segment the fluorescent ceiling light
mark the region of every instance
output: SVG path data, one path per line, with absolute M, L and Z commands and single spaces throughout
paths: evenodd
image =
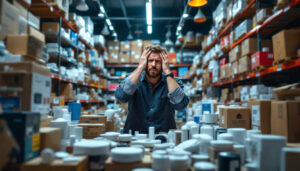
M 184 13 L 183 16 L 183 18 L 187 18 L 189 15 L 190 14 Z
M 99 13 L 98 16 L 102 18 L 104 17 L 104 14 L 103 13 Z
M 102 13 L 105 13 L 104 7 L 102 6 L 100 6 L 100 9 Z
M 152 25 L 152 6 L 151 2 L 146 2 L 146 13 L 147 25 Z
M 108 19 L 106 19 L 106 23 L 110 26 L 111 25 L 111 21 Z
M 112 32 L 114 30 L 113 26 L 109 26 L 109 28 Z
M 152 34 L 152 27 L 153 26 L 149 25 L 147 27 L 147 32 L 148 34 Z

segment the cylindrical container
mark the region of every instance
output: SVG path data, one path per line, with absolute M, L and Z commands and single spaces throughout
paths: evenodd
M 158 151 L 154 151 L 152 154 L 152 169 L 155 171 L 165 171 L 169 170 L 170 166 L 169 157 L 166 151 L 162 151 L 160 150 Z
M 55 120 L 59 118 L 63 118 L 63 109 L 62 111 L 63 107 L 61 106 L 53 106 L 53 119 Z
M 243 145 L 234 145 L 233 147 L 235 152 L 240 155 L 241 164 L 243 165 L 245 162 L 245 146 Z
M 183 142 L 187 140 L 188 140 L 189 131 L 188 127 L 184 126 L 180 129 L 182 130 L 181 138 L 181 142 Z
M 210 135 L 204 134 L 195 134 L 194 136 L 193 134 L 193 139 L 198 139 L 196 140 L 200 141 L 199 149 L 199 153 L 201 154 L 205 154 L 208 155 L 209 153 L 208 154 L 208 149 L 210 145 L 210 143 L 213 139 Z
M 83 128 L 81 127 L 77 127 L 73 128 L 75 129 L 75 135 L 77 140 L 81 141 L 83 137 Z
M 74 155 L 84 155 L 88 156 L 88 166 L 89 170 L 100 170 L 104 169 L 104 163 L 108 155 L 109 151 L 109 146 L 110 146 L 109 142 L 102 141 L 88 140 L 90 141 L 85 140 L 83 141 L 77 142 L 74 144 L 73 151 Z
M 62 118 L 58 118 L 58 119 L 50 121 L 50 127 L 59 128 L 60 128 L 62 132 L 62 137 L 60 138 L 64 139 L 67 139 L 68 137 L 68 122 L 66 120 Z
M 193 165 L 194 166 L 194 170 L 197 171 L 215 171 L 215 165 L 213 163 L 209 162 L 198 162 Z
M 194 154 L 196 155 L 192 155 L 192 165 L 193 165 L 198 162 L 205 162 L 209 161 L 209 156 L 205 154 Z
M 134 134 L 135 136 L 139 134 L 139 131 L 134 131 Z
M 221 151 L 228 151 L 233 149 L 233 143 L 231 141 L 221 140 L 215 140 L 211 141 L 211 147 L 216 150 Z
M 200 134 L 206 134 L 211 136 L 212 138 L 213 136 L 213 127 L 208 125 L 203 125 L 200 129 Z
M 171 154 L 169 158 L 170 160 L 170 165 L 171 171 L 186 171 L 189 167 L 190 165 L 189 160 L 190 162 L 189 157 L 188 155 L 178 154 Z
M 147 134 L 136 134 L 135 136 L 137 140 L 140 140 L 147 139 Z
M 215 129 L 214 139 L 216 140 L 219 138 L 217 138 L 219 134 L 227 133 L 227 129 L 225 128 L 219 128 Z
M 168 142 L 171 143 L 175 143 L 176 141 L 175 133 L 174 130 L 169 130 L 168 135 Z
M 193 139 L 192 138 L 194 134 L 199 134 L 199 126 L 197 125 L 198 126 L 193 126 L 190 128 L 189 135 L 189 139 Z
M 252 136 L 256 134 L 261 134 L 260 130 L 247 130 L 247 138 L 245 140 L 245 145 L 246 157 L 246 161 L 248 162 L 252 162 L 252 157 L 251 159 L 252 154 L 252 150 L 254 147 L 254 142 L 252 140 Z
M 216 114 L 204 114 L 203 117 L 203 122 L 206 123 L 210 124 L 214 124 L 218 122 L 218 115 Z
M 181 143 L 181 139 L 182 131 L 180 130 L 176 130 L 175 132 L 175 136 L 176 142 L 175 140 L 175 145 L 177 145 Z
M 166 149 L 170 148 L 170 144 L 168 143 L 163 143 L 161 144 L 154 144 L 153 151 L 158 150 L 168 150 Z
M 238 144 L 243 145 L 245 144 L 246 134 L 246 129 L 242 128 L 229 128 L 227 131 L 228 133 L 232 135 L 234 144 Z
M 101 134 L 101 137 L 103 137 L 109 140 L 114 141 L 118 141 L 119 133 L 117 132 L 106 132 L 105 134 Z
M 154 140 L 155 138 L 155 127 L 149 127 L 149 139 Z
M 220 152 L 218 156 L 218 171 L 240 171 L 241 165 L 240 160 L 240 156 L 238 154 L 229 152 Z
M 119 134 L 119 141 L 122 142 L 127 143 L 131 142 L 132 136 L 131 134 Z
M 141 161 L 143 156 L 143 150 L 139 148 L 131 147 L 117 147 L 112 149 L 110 154 L 112 159 L 112 161 L 122 163 L 132 163 Z
M 219 140 L 224 140 L 233 141 L 233 138 L 231 134 L 227 133 L 222 133 L 224 134 L 219 134 L 218 139 Z
M 75 135 L 75 129 L 76 125 L 69 125 L 69 136 L 74 135 Z

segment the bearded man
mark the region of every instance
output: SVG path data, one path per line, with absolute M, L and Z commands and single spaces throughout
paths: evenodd
M 171 129 L 176 129 L 175 116 L 175 110 L 182 110 L 188 105 L 189 101 L 183 90 L 183 86 L 181 80 L 175 79 L 173 74 L 170 69 L 169 62 L 166 49 L 156 45 L 148 45 L 142 53 L 138 66 L 131 75 L 121 82 L 115 93 L 116 98 L 123 103 L 128 103 L 128 114 L 124 129 L 124 133 L 128 133 L 130 131 L 138 131 L 141 133 L 148 133 L 148 127 L 155 127 L 155 133 L 163 132 L 167 132 Z

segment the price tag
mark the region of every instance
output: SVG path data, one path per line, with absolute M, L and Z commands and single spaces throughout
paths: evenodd
M 282 71 L 282 65 L 280 63 L 277 67 L 277 71 L 280 72 L 278 71 Z

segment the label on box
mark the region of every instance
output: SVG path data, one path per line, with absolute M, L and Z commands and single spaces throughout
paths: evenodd
M 21 104 L 20 99 L 17 97 L 0 97 L 0 103 L 2 107 L 2 109 L 4 112 L 9 111 L 13 111 L 20 110 Z
M 40 135 L 38 132 L 36 135 L 35 133 L 32 137 L 32 151 L 36 151 L 40 149 Z
M 53 99 L 53 104 L 58 105 L 60 101 L 59 98 L 60 97 L 56 97 L 54 98 Z
M 31 112 L 48 113 L 49 111 L 50 105 L 51 87 L 51 78 L 48 76 L 42 75 L 37 73 L 33 73 L 32 76 L 32 84 L 31 91 L 32 89 L 31 96 Z
M 253 105 L 252 108 L 252 125 L 255 125 L 260 126 L 260 106 L 258 105 Z

